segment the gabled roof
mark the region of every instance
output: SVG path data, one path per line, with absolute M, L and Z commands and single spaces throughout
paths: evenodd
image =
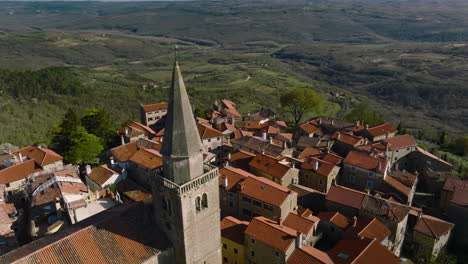
M 369 195 L 366 195 L 362 204 L 361 210 L 376 217 L 381 217 L 386 219 L 390 221 L 398 223 L 404 220 L 409 213 L 411 209 L 411 207 L 404 205 L 390 199 L 387 200 Z
M 444 188 L 442 189 L 453 193 L 450 202 L 451 202 L 458 205 L 464 206 L 468 206 L 468 181 L 464 180 L 457 179 L 452 177 L 447 177 L 443 187 Z
M 241 128 L 249 129 L 254 130 L 259 130 L 268 126 L 269 125 L 265 123 L 261 123 L 258 121 L 236 121 L 235 124 L 236 127 Z
M 244 233 L 247 228 L 249 224 L 249 222 L 239 220 L 234 217 L 230 216 L 226 216 L 228 217 L 223 218 L 221 222 L 221 236 L 225 238 L 235 242 L 242 245 L 244 244 Z
M 343 162 L 353 166 L 383 174 L 387 168 L 388 161 L 386 159 L 372 156 L 367 153 L 358 151 L 350 151 L 346 157 Z
M 333 223 L 341 228 L 345 229 L 350 225 L 351 221 L 350 219 L 338 212 L 321 212 L 316 216 L 319 218 L 324 221 L 328 221 Z
M 131 156 L 132 156 L 138 151 L 136 141 L 134 141 L 123 145 L 119 146 L 111 149 L 112 154 L 121 162 L 125 162 L 129 160 Z
M 354 225 L 346 231 L 346 235 L 350 238 L 361 238 L 376 239 L 380 242 L 391 235 L 391 231 L 381 222 L 376 218 L 372 218 L 374 219 L 364 217 L 360 217 L 355 220 Z
M 357 146 L 362 143 L 363 139 L 361 137 L 349 134 L 350 133 L 345 133 L 337 131 L 333 134 L 332 134 L 331 138 L 349 145 L 353 146 Z
M 317 137 L 311 137 L 301 136 L 298 141 L 297 144 L 298 147 L 309 147 L 313 148 L 317 146 L 321 141 L 321 139 Z
M 38 165 L 42 167 L 63 159 L 63 157 L 51 150 L 46 148 L 42 148 L 35 146 L 29 146 L 22 149 L 16 151 L 12 153 L 14 155 L 19 158 L 19 154 L 20 152 L 23 158 L 28 158 L 34 160 Z
M 240 118 L 241 116 L 235 107 L 236 104 L 229 100 L 223 99 L 221 100 L 226 107 L 226 108 L 222 110 L 224 114 L 228 117 Z
M 38 167 L 38 166 L 35 161 L 36 160 L 30 159 L 32 160 L 24 161 L 26 162 L 17 163 L 0 171 L 0 184 L 6 184 L 14 182 L 25 178 L 29 175 L 36 172 L 42 171 L 42 169 Z
M 236 144 L 255 151 L 258 153 L 262 153 L 263 150 L 265 154 L 270 155 L 276 157 L 280 156 L 284 149 L 283 147 L 268 143 L 270 142 L 257 137 L 251 136 L 245 136 L 232 140 L 232 144 Z
M 302 247 L 294 250 L 293 254 L 288 258 L 287 263 L 288 264 L 333 264 L 333 262 L 327 254 L 327 253 L 321 251 L 313 247 L 309 246 L 304 246 Z
M 141 108 L 142 108 L 144 112 L 149 112 L 161 110 L 166 109 L 168 108 L 168 104 L 164 102 L 156 104 L 142 105 L 141 104 Z
M 402 194 L 405 195 L 406 199 L 410 195 L 412 188 L 405 185 L 399 181 L 398 180 L 398 179 L 389 175 L 386 176 L 388 177 L 384 177 L 384 182 Z
M 297 231 L 289 227 L 283 225 L 279 225 L 277 221 L 273 221 L 264 217 L 260 216 L 252 219 L 252 220 L 246 230 L 245 234 L 258 240 L 271 247 L 276 249 L 281 252 L 286 252 L 293 242 L 294 243 L 297 235 Z
M 254 159 L 249 162 L 250 167 L 265 173 L 272 176 L 273 177 L 281 180 L 291 168 L 290 166 L 280 163 L 280 160 L 274 157 L 262 154 L 258 154 Z
M 312 134 L 318 131 L 320 131 L 320 129 L 317 125 L 315 121 L 309 121 L 307 122 L 300 125 L 299 124 L 299 128 L 307 134 Z
M 342 163 L 343 159 L 342 157 L 337 155 L 333 153 L 327 153 L 325 154 L 320 156 L 319 158 L 322 160 L 333 164 L 338 165 Z
M 214 129 L 207 125 L 198 123 L 197 126 L 198 132 L 200 136 L 201 139 L 206 139 L 223 136 L 223 133 L 215 129 Z
M 455 225 L 451 223 L 447 222 L 435 217 L 427 215 L 422 215 L 418 220 L 414 228 L 414 230 L 422 233 L 434 238 L 439 238 L 451 230 Z
M 313 171 L 320 175 L 327 177 L 330 176 L 330 175 L 335 168 L 339 168 L 340 167 L 334 165 L 334 164 L 321 160 L 315 157 L 309 157 L 304 160 L 304 161 L 301 166 L 302 169 L 309 170 Z M 318 168 L 319 169 L 315 170 L 315 166 L 317 166 L 318 164 Z
M 394 150 L 404 148 L 413 147 L 417 146 L 417 142 L 416 141 L 411 135 L 407 134 L 405 135 L 400 135 L 382 140 L 388 145 L 389 150 Z
M 241 194 L 277 207 L 281 206 L 288 197 L 288 196 L 293 194 L 294 192 L 276 183 L 265 178 L 256 176 L 240 169 L 230 167 L 226 167 L 220 170 L 219 184 L 222 185 L 222 177 L 227 177 L 228 181 L 228 186 L 227 190 L 240 193 Z
M 314 225 L 319 224 L 317 223 L 321 220 L 317 217 L 315 216 L 301 216 L 296 213 L 298 212 L 290 212 L 287 217 L 286 217 L 282 223 L 282 224 L 302 233 L 302 234 L 307 235 L 313 230 Z
M 94 168 L 88 176 L 92 181 L 101 186 L 115 174 L 119 174 L 118 173 L 111 169 L 106 165 L 102 165 L 102 166 Z
M 395 133 L 399 131 L 389 123 L 384 123 L 379 125 L 373 126 L 368 128 L 367 131 L 372 137 L 376 137 L 385 135 L 388 133 Z
M 360 209 L 366 196 L 366 194 L 362 192 L 357 191 L 353 189 L 345 187 L 338 185 L 332 185 L 329 190 L 326 197 L 326 200 L 351 207 L 356 209 Z
M 131 156 L 129 160 L 142 166 L 149 169 L 154 169 L 162 166 L 163 165 L 163 161 L 162 156 L 157 150 L 149 149 L 142 149 L 138 151 L 132 156 Z
M 137 130 L 141 131 L 146 134 L 145 135 L 149 136 L 152 135 L 156 135 L 155 131 L 149 127 L 144 125 L 140 123 L 135 121 L 131 121 L 127 126 Z
M 315 148 L 310 147 L 306 147 L 299 155 L 298 158 L 302 159 L 306 159 L 306 157 L 311 156 L 313 156 L 321 154 L 321 151 Z
M 336 264 L 369 264 L 373 263 L 386 264 L 398 264 L 402 261 L 395 255 L 381 244 L 375 239 L 373 240 L 365 238 L 363 239 L 348 239 L 340 240 L 336 246 L 328 253 L 330 257 L 334 262 Z
M 131 263 L 144 263 L 152 257 L 167 249 L 171 245 L 162 231 L 152 221 L 150 208 L 142 203 L 134 203 L 129 205 L 117 206 L 64 229 L 55 234 L 41 238 L 19 248 L 0 256 L 0 263 L 27 263 L 48 264 L 52 263 L 69 264 L 81 263 L 85 264 L 104 263 L 126 264 Z
M 450 163 L 429 152 L 419 147 L 416 147 L 416 150 L 420 153 L 426 156 L 436 160 L 445 164 L 452 167 L 453 165 Z

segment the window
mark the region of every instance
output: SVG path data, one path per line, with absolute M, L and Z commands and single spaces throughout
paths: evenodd
M 371 189 L 373 188 L 373 182 L 371 181 L 367 181 L 367 186 L 370 190 Z
M 227 245 L 223 243 L 223 248 L 226 249 L 227 249 Z
M 251 212 L 247 209 L 243 209 L 243 214 L 246 216 L 251 216 Z
M 10 187 L 10 183 L 6 183 L 5 185 L 7 188 Z
M 374 175 L 374 173 L 370 171 L 369 173 L 368 171 L 368 176 L 371 177 L 375 176 Z
M 265 209 L 269 211 L 273 211 L 273 206 L 266 204 L 263 205 Z
M 196 211 L 198 212 L 201 211 L 201 198 L 199 197 L 198 196 L 195 200 Z
M 205 192 L 202 196 L 202 208 L 207 208 L 208 206 L 208 200 L 207 195 Z
M 275 249 L 275 256 L 279 257 L 280 255 L 279 251 L 276 251 Z
M 223 257 L 223 262 L 228 263 L 228 261 L 227 257 Z
M 248 197 L 244 196 L 242 198 L 243 201 L 250 203 L 251 201 L 252 200 Z
M 354 171 L 352 172 L 356 171 L 356 168 L 355 167 L 351 167 L 351 171 Z
M 262 207 L 262 203 L 256 200 L 253 200 L 253 204 L 258 207 Z
M 251 250 L 251 256 L 254 257 L 255 257 L 255 251 Z
M 355 182 L 355 175 L 350 175 L 349 182 L 350 180 L 350 183 L 354 184 Z
M 234 254 L 238 254 L 238 249 L 236 248 L 233 249 Z
M 211 139 L 208 139 L 208 142 L 211 142 Z
M 251 238 L 251 243 L 253 244 L 257 243 L 256 242 L 255 238 Z
M 229 203 L 229 207 L 234 207 L 234 204 L 231 200 Z

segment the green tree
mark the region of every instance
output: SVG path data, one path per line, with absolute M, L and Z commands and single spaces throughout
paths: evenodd
M 353 121 L 353 122 L 358 120 L 363 121 L 371 126 L 380 124 L 384 122 L 382 116 L 375 112 L 369 105 L 367 101 L 362 101 L 361 103 L 356 106 L 353 110 L 346 115 L 344 119 L 348 121 Z
M 442 130 L 442 131 L 439 136 L 438 143 L 440 146 L 444 146 L 447 142 L 448 137 L 447 134 L 445 130 Z
M 72 133 L 71 138 L 72 143 L 67 152 L 65 153 L 64 158 L 66 162 L 75 164 L 78 163 L 94 163 L 96 159 L 104 149 L 100 139 L 96 136 L 87 132 L 85 128 L 80 126 Z
M 69 109 L 62 120 L 62 121 L 58 127 L 53 129 L 52 134 L 53 134 L 52 139 L 52 148 L 62 155 L 66 153 L 69 149 L 72 144 L 72 136 L 76 131 L 81 124 L 80 118 L 78 116 L 76 112 L 71 109 Z
M 463 136 L 461 137 L 460 137 L 456 140 L 455 141 L 452 146 L 452 151 L 457 154 L 461 155 L 465 155 L 468 154 L 468 136 Z
M 111 115 L 107 110 L 101 109 L 85 109 L 85 115 L 82 117 L 81 122 L 83 126 L 87 131 L 87 132 L 97 136 L 105 147 L 109 146 L 116 134 L 114 122 Z
M 296 126 L 298 125 L 305 113 L 314 111 L 319 114 L 322 110 L 322 100 L 315 92 L 310 89 L 304 88 L 297 88 L 284 93 L 280 98 L 281 107 L 287 112 L 291 114 L 294 120 Z

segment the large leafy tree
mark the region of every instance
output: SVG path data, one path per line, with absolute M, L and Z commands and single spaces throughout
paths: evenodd
M 69 109 L 62 120 L 58 127 L 53 129 L 52 134 L 53 134 L 52 143 L 52 147 L 59 153 L 63 155 L 67 152 L 72 144 L 72 136 L 76 131 L 81 124 L 80 119 L 76 112 L 71 109 Z
M 85 114 L 81 120 L 83 127 L 90 133 L 98 137 L 101 141 L 104 146 L 107 148 L 112 141 L 115 135 L 115 127 L 114 122 L 111 115 L 107 110 L 101 109 L 85 109 Z
M 85 128 L 80 126 L 72 135 L 72 144 L 69 149 L 64 158 L 67 162 L 76 164 L 77 163 L 94 163 L 96 159 L 104 149 L 100 139 L 96 136 L 87 132 Z
M 356 106 L 353 110 L 346 115 L 344 119 L 348 121 L 363 121 L 368 124 L 371 125 L 377 125 L 383 123 L 384 121 L 381 115 L 375 112 L 369 105 L 367 101 L 362 101 L 361 103 Z
M 280 98 L 281 107 L 287 112 L 291 114 L 294 120 L 296 126 L 298 125 L 304 115 L 305 114 L 313 111 L 317 113 L 320 113 L 322 109 L 322 100 L 315 92 L 310 89 L 304 88 L 296 88 L 289 91 L 282 95 Z

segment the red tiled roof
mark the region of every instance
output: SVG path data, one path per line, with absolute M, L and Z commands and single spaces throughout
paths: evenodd
M 23 158 L 29 157 L 27 158 L 34 160 L 38 165 L 42 167 L 60 160 L 63 160 L 63 157 L 51 150 L 46 148 L 40 148 L 36 146 L 29 146 L 12 153 L 14 155 L 19 158 L 19 154 L 20 152 Z
M 399 181 L 395 178 L 389 175 L 387 175 L 384 179 L 385 182 L 398 191 L 403 194 L 407 197 L 410 195 L 412 188 L 409 187 L 405 185 Z
M 375 218 L 372 219 L 364 217 L 360 217 L 355 220 L 355 224 L 351 228 L 346 231 L 346 235 L 350 238 L 357 238 L 355 237 L 372 239 L 376 238 L 380 242 L 391 235 L 391 231 L 381 222 Z
M 451 177 L 447 177 L 443 187 L 443 191 L 444 190 L 451 192 L 452 192 L 452 196 L 450 202 L 463 206 L 467 206 L 468 204 L 468 181 L 458 179 Z
M 320 128 L 313 123 L 309 122 L 306 122 L 306 123 L 299 125 L 299 128 L 303 130 L 304 132 L 308 134 L 312 134 L 320 130 Z
M 223 178 L 227 178 L 228 182 L 228 186 L 225 189 L 229 191 L 235 186 L 242 180 L 248 177 L 254 176 L 254 175 L 240 169 L 231 167 L 224 167 L 219 170 L 220 175 L 218 179 L 219 179 L 219 185 L 222 185 L 223 181 Z
M 328 153 L 320 157 L 321 160 L 337 165 L 341 164 L 343 160 L 343 158 L 335 154 L 331 153 Z
M 162 156 L 157 150 L 147 149 L 141 149 L 132 156 L 129 160 L 149 169 L 154 169 L 162 166 L 163 164 Z
M 135 154 L 138 150 L 137 151 L 137 146 L 136 141 L 134 141 L 127 144 L 116 147 L 112 149 L 111 150 L 112 154 L 121 162 L 125 162 L 129 160 L 129 158 Z
M 304 246 L 302 247 L 294 250 L 293 254 L 288 258 L 287 263 L 288 264 L 333 264 L 333 262 L 327 254 L 313 247 L 309 246 Z
M 149 127 L 135 121 L 131 121 L 131 123 L 127 126 L 138 130 L 139 130 L 143 132 L 147 135 L 156 135 L 156 132 L 154 130 Z
M 415 140 L 411 135 L 407 134 L 405 135 L 401 135 L 386 139 L 382 140 L 389 145 L 389 150 L 393 150 L 410 147 L 414 147 L 417 146 L 417 142 Z
M 5 211 L 7 214 L 11 214 L 14 213 L 15 209 L 15 207 L 14 203 L 6 203 L 4 204 L 0 204 L 0 208 L 1 206 Z
M 150 112 L 159 110 L 166 109 L 168 108 L 168 104 L 164 102 L 156 104 L 142 105 L 141 106 L 144 112 Z
M 242 245 L 244 244 L 244 233 L 247 228 L 249 224 L 249 222 L 243 221 L 241 221 L 231 216 L 230 216 L 223 218 L 221 222 L 221 236 L 225 238 L 235 242 Z
M 111 169 L 106 165 L 102 165 L 102 166 L 94 168 L 90 174 L 88 176 L 92 181 L 99 185 L 103 185 L 107 180 L 115 174 L 119 174 L 118 173 Z
M 6 184 L 14 182 L 25 178 L 29 175 L 36 172 L 42 171 L 42 169 L 38 167 L 35 161 L 35 160 L 32 159 L 27 161 L 15 164 L 2 170 L 0 170 L 0 184 Z
M 294 140 L 293 139 L 293 134 L 291 133 L 279 133 L 280 136 L 290 141 Z
M 268 134 L 278 134 L 280 133 L 280 129 L 273 126 L 268 126 L 266 132 Z
M 380 136 L 385 135 L 388 133 L 395 133 L 399 131 L 389 123 L 384 123 L 379 125 L 378 125 L 368 128 L 367 131 L 372 137 L 376 137 Z
M 311 147 L 307 147 L 299 154 L 298 158 L 303 159 L 304 159 L 309 156 L 313 156 L 321 154 L 321 151 L 317 149 Z
M 289 227 L 295 230 L 300 232 L 305 235 L 309 234 L 312 230 L 312 229 L 320 220 L 320 219 L 314 216 L 305 217 L 301 216 L 294 212 L 290 212 L 283 222 L 284 225 Z
M 365 239 L 340 240 L 336 246 L 329 253 L 330 258 L 332 259 L 335 264 L 368 264 L 375 263 L 377 259 L 379 264 L 398 264 L 401 262 L 400 259 L 376 240 L 364 238 Z
M 317 215 L 321 220 L 326 221 L 328 221 L 333 223 L 341 228 L 345 229 L 350 225 L 351 221 L 350 219 L 338 212 L 321 212 Z
M 217 130 L 210 127 L 210 126 L 198 123 L 197 126 L 198 131 L 201 139 L 207 139 L 215 137 L 219 137 L 223 136 L 223 133 Z
M 275 124 L 284 128 L 287 128 L 288 127 L 285 121 L 275 121 Z
M 247 169 L 248 165 L 249 162 L 256 157 L 256 155 L 252 153 L 239 149 L 238 151 L 232 154 L 230 159 L 229 160 L 230 163 L 234 164 L 239 167 Z
M 261 216 L 253 218 L 246 230 L 245 234 L 258 240 L 271 247 L 276 249 L 281 252 L 285 252 L 295 241 L 297 235 L 297 231 L 289 227 L 283 225 L 279 226 L 277 222 Z
M 330 176 L 331 172 L 336 168 L 339 168 L 333 164 L 327 162 L 319 159 L 315 157 L 309 157 L 304 160 L 304 161 L 301 166 L 301 168 L 308 170 L 312 170 L 314 171 L 318 174 L 326 177 Z M 315 167 L 318 162 L 318 169 L 315 171 Z
M 422 215 L 418 220 L 414 228 L 414 230 L 435 238 L 439 238 L 443 235 L 447 233 L 449 231 L 454 227 L 454 224 L 447 222 L 435 217 L 427 215 Z
M 265 173 L 272 176 L 273 177 L 281 180 L 291 168 L 290 166 L 280 163 L 279 159 L 273 157 L 268 155 L 262 154 L 258 154 L 253 160 L 248 163 L 250 167 Z
M 331 138 L 344 143 L 352 146 L 356 146 L 362 144 L 363 140 L 363 138 L 353 135 L 350 134 L 337 131 L 338 132 L 333 133 L 331 137 Z
M 387 164 L 388 162 L 386 159 L 372 156 L 367 153 L 356 151 L 350 151 L 346 157 L 343 162 L 351 165 L 354 166 L 368 170 L 370 170 L 383 174 L 387 168 Z
M 326 200 L 337 203 L 345 205 L 353 208 L 360 209 L 364 200 L 366 196 L 366 194 L 349 188 L 337 185 L 332 185 L 330 188 L 328 194 L 327 192 Z

